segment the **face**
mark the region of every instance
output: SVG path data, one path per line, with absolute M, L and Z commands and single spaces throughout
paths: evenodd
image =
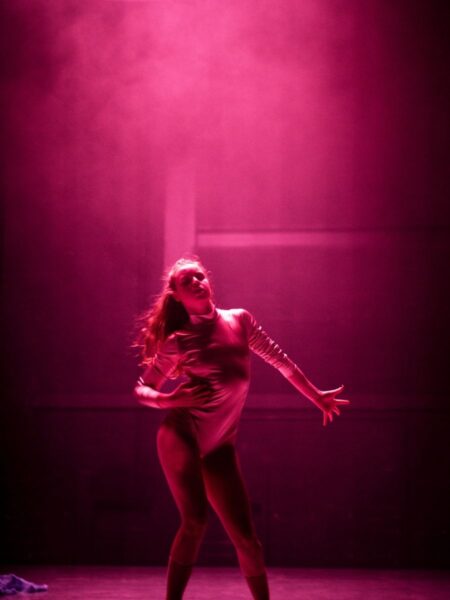
M 173 293 L 174 297 L 177 301 L 182 302 L 188 312 L 201 314 L 202 312 L 206 312 L 210 309 L 212 292 L 210 284 L 205 272 L 198 264 L 193 263 L 185 265 L 178 270 L 174 277 L 175 287 Z

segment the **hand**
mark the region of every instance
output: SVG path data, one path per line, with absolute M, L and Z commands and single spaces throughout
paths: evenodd
M 320 396 L 315 402 L 318 407 L 322 410 L 323 414 L 323 426 L 327 426 L 328 418 L 331 423 L 333 420 L 333 413 L 340 415 L 340 411 L 338 407 L 350 404 L 350 400 L 338 399 L 335 397 L 340 394 L 344 390 L 344 385 L 339 386 L 341 387 L 332 390 L 320 392 Z
M 157 390 L 150 386 L 138 382 L 133 391 L 133 394 L 141 404 L 153 408 L 162 408 L 162 403 L 166 395 L 157 391 Z

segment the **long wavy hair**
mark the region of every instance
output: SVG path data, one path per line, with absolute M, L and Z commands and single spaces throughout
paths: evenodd
M 187 265 L 194 264 L 207 276 L 207 271 L 197 256 L 183 257 L 176 261 L 165 273 L 163 277 L 163 288 L 150 308 L 137 318 L 137 333 L 131 347 L 138 348 L 141 359 L 140 367 L 151 364 L 153 358 L 165 340 L 174 332 L 183 328 L 189 320 L 189 315 L 182 303 L 176 300 L 173 295 L 175 288 L 175 279 L 179 269 Z

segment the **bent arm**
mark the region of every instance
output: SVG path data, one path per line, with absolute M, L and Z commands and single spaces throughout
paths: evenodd
M 134 396 L 138 399 L 140 403 L 153 408 L 165 409 L 176 408 L 194 408 L 202 405 L 209 399 L 211 392 L 210 388 L 206 385 L 199 384 L 188 381 L 180 384 L 176 389 L 169 393 L 163 393 L 158 390 L 160 383 L 155 383 L 151 385 L 144 382 L 143 378 L 139 378 L 134 389 Z
M 170 336 L 164 342 L 162 346 L 152 359 L 151 362 L 136 383 L 133 392 L 134 397 L 143 404 L 155 408 L 168 408 L 168 402 L 169 394 L 164 394 L 160 390 L 166 380 L 174 377 L 177 367 L 179 359 L 178 345 L 174 336 Z
M 162 362 L 162 357 L 158 356 L 156 360 L 147 368 L 141 377 L 137 381 L 132 393 L 142 405 L 154 408 L 192 408 L 197 407 L 205 403 L 210 396 L 211 392 L 208 386 L 190 381 L 182 383 L 171 392 L 166 394 L 160 391 L 165 382 L 171 377 L 174 371 L 173 367 L 168 371 L 169 375 L 165 375 L 162 371 L 160 365 L 167 365 L 167 357 L 163 358 L 166 362 Z M 174 365 L 177 362 L 172 361 Z
M 167 399 L 167 395 L 159 391 L 166 379 L 166 377 L 159 373 L 151 365 L 137 381 L 133 390 L 133 394 L 136 399 L 143 404 L 155 408 L 166 408 L 163 405 Z

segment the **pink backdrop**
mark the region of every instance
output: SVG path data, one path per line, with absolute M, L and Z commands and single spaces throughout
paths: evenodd
M 149 550 L 147 533 L 169 501 L 155 457 L 152 436 L 160 415 L 139 411 L 129 393 L 138 369 L 128 346 L 133 319 L 158 290 L 164 264 L 184 249 L 197 251 L 212 271 L 218 305 L 248 307 L 267 330 L 318 385 L 326 389 L 345 382 L 352 407 L 323 438 L 319 414 L 276 373 L 257 360 L 241 440 L 251 491 L 261 512 L 258 518 L 275 563 L 332 562 L 337 552 L 345 563 L 432 564 L 448 561 L 448 529 L 448 485 L 439 475 L 447 469 L 448 394 L 447 390 L 449 222 L 448 197 L 448 78 L 446 18 L 434 3 L 330 0 L 132 1 L 4 0 L 1 4 L 3 63 L 3 307 L 6 348 L 6 472 L 11 480 L 6 527 L 14 560 L 53 560 L 57 547 L 67 560 L 163 561 L 162 545 Z M 315 539 L 314 550 L 288 545 L 299 501 L 306 515 L 297 538 Z M 40 472 L 50 492 L 45 504 L 29 506 L 24 499 L 41 485 Z M 315 509 L 319 504 L 328 516 L 331 530 L 318 532 Z M 322 481 L 328 481 L 334 509 L 320 505 Z M 298 482 L 290 483 L 285 454 L 297 462 Z M 42 547 L 38 522 L 48 534 L 49 543 Z M 129 496 L 121 497 L 123 477 L 127 478 Z M 414 530 L 408 529 L 411 515 L 420 514 Z M 119 508 L 103 508 L 119 494 Z M 214 561 L 214 542 L 205 557 Z M 263 464 L 270 480 L 258 474 Z M 26 528 L 35 532 L 22 542 Z

